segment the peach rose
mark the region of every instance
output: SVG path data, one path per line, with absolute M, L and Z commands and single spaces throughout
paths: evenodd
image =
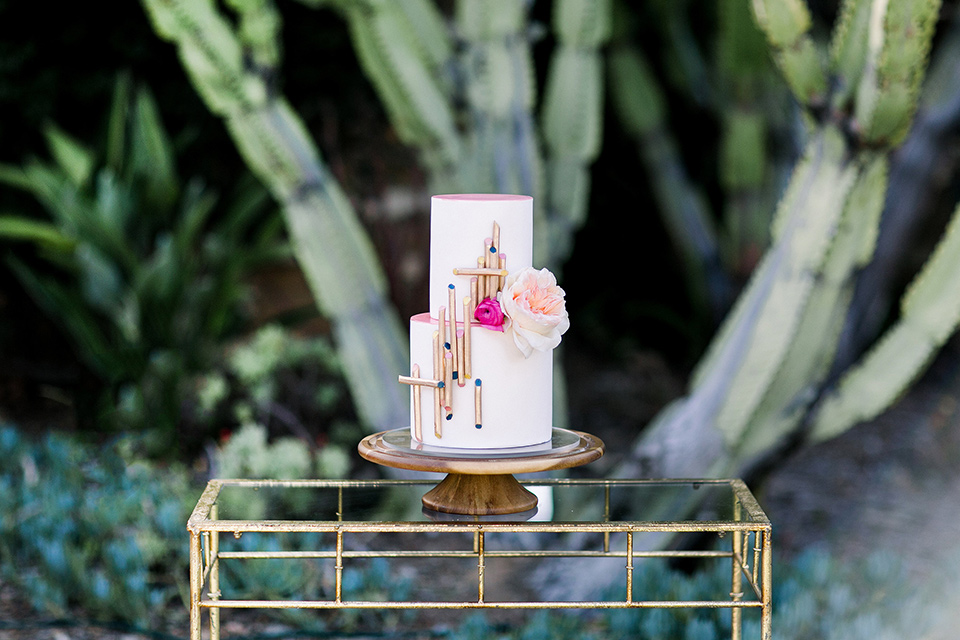
M 569 318 L 565 307 L 564 292 L 557 284 L 555 276 L 547 269 L 538 270 L 529 267 L 507 277 L 500 301 L 505 315 L 510 319 L 514 342 L 526 358 L 535 350 L 546 351 L 556 348 L 561 340 L 561 336 L 569 327 Z

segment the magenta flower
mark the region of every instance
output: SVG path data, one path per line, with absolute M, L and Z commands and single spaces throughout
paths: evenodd
M 486 298 L 478 304 L 475 310 L 474 317 L 483 326 L 487 328 L 502 332 L 504 331 L 505 316 L 498 300 L 490 298 Z

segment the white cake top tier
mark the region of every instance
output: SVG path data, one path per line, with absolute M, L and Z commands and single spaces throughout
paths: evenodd
M 533 225 L 533 200 L 531 196 L 494 194 L 457 194 L 453 195 L 436 195 L 431 198 L 431 209 L 429 307 L 430 317 L 437 318 L 439 307 L 448 305 L 448 288 L 451 283 L 456 287 L 458 300 L 469 294 L 470 277 L 453 275 L 454 268 L 477 268 L 477 258 L 485 253 L 484 241 L 492 236 L 495 221 L 500 227 L 500 247 L 494 247 L 496 253 L 506 255 L 506 269 L 512 273 L 532 265 Z

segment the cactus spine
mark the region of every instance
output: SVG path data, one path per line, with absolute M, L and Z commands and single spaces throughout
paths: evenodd
M 334 336 L 343 355 L 343 366 L 361 417 L 370 425 L 380 428 L 394 427 L 405 419 L 406 398 L 395 385 L 395 372 L 406 368 L 403 334 L 398 319 L 386 299 L 386 282 L 372 247 L 341 188 L 327 170 L 300 119 L 281 96 L 274 95 L 264 78 L 272 73 L 280 52 L 274 40 L 279 25 L 272 4 L 266 1 L 233 2 L 240 13 L 239 35 L 210 0 L 143 0 L 158 34 L 175 43 L 186 71 L 209 108 L 223 119 L 248 166 L 266 185 L 282 205 L 296 255 L 321 310 L 332 320 Z M 252 69 L 244 65 L 245 54 L 257 62 Z

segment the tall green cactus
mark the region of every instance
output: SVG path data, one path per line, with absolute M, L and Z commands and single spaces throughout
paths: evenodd
M 604 83 L 604 72 L 600 50 L 609 38 L 611 29 L 611 0 L 554 0 L 553 25 L 558 44 L 548 69 L 542 114 L 544 140 L 547 151 L 546 171 L 549 188 L 546 206 L 545 224 L 539 224 L 548 235 L 538 233 L 535 250 L 541 261 L 553 267 L 570 252 L 573 232 L 583 223 L 586 216 L 589 190 L 589 165 L 598 154 L 601 141 Z
M 529 193 L 535 197 L 535 260 L 556 269 L 571 249 L 573 234 L 584 221 L 589 190 L 589 166 L 599 151 L 602 124 L 603 66 L 599 52 L 610 32 L 610 0 L 555 0 L 552 23 L 558 44 L 551 61 L 543 97 L 539 128 L 533 111 L 537 96 L 530 41 L 529 3 L 512 0 L 456 0 L 451 31 L 442 28 L 443 18 L 431 0 L 398 0 L 390 2 L 363 0 L 325 0 L 345 16 L 363 69 L 373 83 L 402 139 L 417 149 L 430 176 L 432 191 L 492 191 Z M 460 44 L 460 55 L 452 55 L 455 40 Z M 430 53 L 422 42 L 438 43 Z M 302 0 L 313 5 L 324 0 Z
M 233 26 L 211 0 L 142 0 L 159 34 L 175 44 L 185 69 L 208 107 L 222 118 L 251 171 L 265 183 L 283 208 L 295 253 L 321 310 L 332 320 L 334 336 L 343 356 L 343 366 L 361 417 L 373 427 L 390 428 L 404 423 L 406 398 L 395 383 L 396 372 L 406 369 L 405 342 L 397 316 L 386 299 L 386 281 L 371 245 L 347 199 L 323 163 L 302 122 L 282 96 L 274 95 L 264 78 L 274 72 L 280 51 L 276 42 L 279 20 L 270 0 L 234 0 L 231 4 L 239 12 L 239 29 Z M 246 66 L 245 57 L 256 62 Z
M 569 252 L 573 233 L 584 219 L 589 182 L 587 168 L 599 150 L 602 109 L 602 67 L 598 52 L 609 32 L 609 0 L 556 0 L 553 25 L 560 43 L 550 71 L 544 103 L 543 132 L 549 152 L 546 187 L 534 111 L 536 93 L 526 4 L 512 0 L 457 0 L 456 33 L 465 45 L 457 56 L 453 33 L 431 0 L 301 0 L 311 6 L 329 4 L 345 16 L 358 57 L 376 89 L 400 138 L 418 150 L 435 193 L 467 190 L 533 193 L 538 204 L 537 262 L 555 267 Z M 282 97 L 273 94 L 269 82 L 279 61 L 279 16 L 271 0 L 231 0 L 227 4 L 238 13 L 237 27 L 230 23 L 210 0 L 142 0 L 160 35 L 176 44 L 186 70 L 209 108 L 222 117 L 244 159 L 283 205 L 296 253 L 322 311 L 331 319 L 357 406 L 368 423 L 382 428 L 402 423 L 406 399 L 389 377 L 405 368 L 405 343 L 395 315 L 386 302 L 385 279 L 349 202 L 325 167 L 301 121 Z
M 866 9 L 860 0 L 844 2 L 829 55 L 810 40 L 809 16 L 802 2 L 753 1 L 754 12 L 773 49 L 784 76 L 799 101 L 807 107 L 811 131 L 806 153 L 795 169 L 772 224 L 772 244 L 693 375 L 690 394 L 659 416 L 638 442 L 629 471 L 681 476 L 736 473 L 763 457 L 812 418 L 815 438 L 839 433 L 879 407 L 888 406 L 928 360 L 930 354 L 960 323 L 960 296 L 949 283 L 960 279 L 953 249 L 959 234 L 953 227 L 904 302 L 903 321 L 816 411 L 815 402 L 824 390 L 858 271 L 872 257 L 885 194 L 889 151 L 905 136 L 915 109 L 917 89 L 922 78 L 939 4 L 928 0 L 873 0 Z M 915 351 L 900 362 L 895 375 L 882 365 L 911 347 Z M 791 56 L 810 57 L 809 69 Z M 857 392 L 867 389 L 874 395 L 869 400 Z
M 686 1 L 660 0 L 650 3 L 652 14 L 670 38 L 658 69 L 668 87 L 664 88 L 639 47 L 634 42 L 631 8 L 624 3 L 616 4 L 618 25 L 608 52 L 609 89 L 612 105 L 626 133 L 635 140 L 663 223 L 683 263 L 688 292 L 700 324 L 712 328 L 729 308 L 736 286 L 752 269 L 769 240 L 769 223 L 782 167 L 768 149 L 771 136 L 779 129 L 783 131 L 786 93 L 773 65 L 767 59 L 768 45 L 750 13 L 749 4 L 741 0 L 724 0 L 718 4 L 715 54 L 710 61 L 689 33 L 691 8 Z M 715 214 L 701 188 L 689 177 L 664 104 L 665 90 L 680 91 L 701 109 L 708 110 L 721 122 L 717 176 L 724 195 L 723 210 Z
M 526 9 L 522 3 L 461 0 L 455 4 L 455 29 L 463 44 L 457 67 L 465 88 L 466 110 L 465 119 L 470 125 L 465 132 L 467 152 L 460 172 L 461 182 L 468 190 L 531 194 L 538 204 L 543 194 L 542 166 L 536 139 L 536 128 L 532 113 L 536 92 L 532 57 L 526 31 L 528 27 Z
M 954 212 L 946 231 L 926 265 L 914 279 L 902 298 L 900 318 L 879 340 L 863 359 L 848 371 L 838 386 L 825 397 L 814 416 L 810 437 L 817 442 L 837 435 L 853 424 L 873 418 L 892 404 L 926 367 L 937 351 L 956 330 L 960 322 L 960 214 L 959 205 Z
M 684 261 L 684 273 L 690 298 L 702 316 L 719 316 L 728 306 L 731 288 L 722 266 L 717 231 L 704 197 L 691 182 L 685 170 L 677 144 L 670 132 L 667 122 L 665 102 L 662 92 L 640 49 L 619 38 L 611 48 L 608 59 L 611 102 L 627 134 L 637 141 L 666 229 Z

